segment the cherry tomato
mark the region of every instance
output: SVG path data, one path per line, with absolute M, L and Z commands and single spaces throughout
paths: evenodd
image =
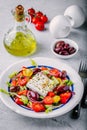
M 36 11 L 36 16 L 39 17 L 40 17 L 44 14 L 40 11 L 38 11 L 37 13 Z
M 48 22 L 48 17 L 46 15 L 42 15 L 41 18 L 41 19 L 44 23 Z
M 55 93 L 51 91 L 49 91 L 47 95 L 51 97 L 55 96 Z
M 46 96 L 43 100 L 44 104 L 49 105 L 50 105 L 54 102 L 53 101 L 52 97 L 48 96 Z
M 43 104 L 39 103 L 32 103 L 32 109 L 36 112 L 41 112 L 45 110 L 45 108 Z
M 60 95 L 60 101 L 63 105 L 64 104 L 71 98 L 72 94 L 72 93 L 68 91 L 66 92 L 65 92 L 61 94 Z
M 35 17 L 32 18 L 32 23 L 36 24 L 38 22 L 42 20 L 40 18 L 35 16 Z
M 22 86 L 26 85 L 26 84 L 28 80 L 29 79 L 25 76 L 23 77 L 18 79 L 17 84 L 18 82 L 18 85 Z
M 19 105 L 23 105 L 23 103 L 20 98 L 16 97 L 15 99 L 15 103 L 17 103 Z
M 35 14 L 35 10 L 33 8 L 29 8 L 28 10 L 28 14 L 30 14 L 32 16 L 36 15 Z
M 49 71 L 51 73 L 49 74 L 56 77 L 60 77 L 61 73 L 58 69 L 54 68 Z
M 44 28 L 44 23 L 42 22 L 37 22 L 35 26 L 36 29 L 40 31 L 44 30 L 45 26 Z

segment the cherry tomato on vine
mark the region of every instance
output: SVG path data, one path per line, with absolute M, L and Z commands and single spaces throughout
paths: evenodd
M 42 15 L 41 18 L 41 19 L 44 23 L 48 22 L 48 17 L 46 15 Z
M 32 18 L 32 23 L 36 24 L 38 22 L 42 20 L 38 17 L 36 16 Z
M 40 31 L 43 31 L 45 28 L 45 23 L 48 22 L 48 17 L 41 11 L 37 11 L 33 8 L 29 8 L 28 10 L 28 14 L 31 16 L 30 23 L 31 21 L 34 25 L 35 23 L 35 28 Z M 28 21 L 28 19 L 25 20 Z
M 38 11 L 37 13 L 36 11 L 36 16 L 39 17 L 40 17 L 44 14 L 40 11 Z
M 44 30 L 45 26 L 44 28 L 44 23 L 42 22 L 37 22 L 35 26 L 36 29 L 40 31 Z
M 36 15 L 35 14 L 35 10 L 33 8 L 29 8 L 28 10 L 28 14 L 30 14 L 32 16 Z

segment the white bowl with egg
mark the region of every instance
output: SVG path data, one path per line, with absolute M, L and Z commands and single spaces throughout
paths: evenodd
M 52 44 L 51 45 L 51 50 L 53 54 L 59 58 L 64 59 L 72 58 L 72 57 L 76 55 L 79 49 L 78 44 L 74 41 L 70 39 L 65 38 L 63 39 L 58 39 L 54 40 Z M 56 44 L 60 42 L 62 43 L 63 41 L 65 44 L 69 44 L 70 49 L 71 48 L 72 48 L 76 49 L 72 52 L 74 53 L 67 52 L 69 53 L 66 52 L 66 50 L 70 51 L 67 49 L 63 49 L 65 48 L 59 49 L 58 47 L 58 53 L 56 50 L 55 52 Z M 66 54 L 63 54 L 63 52 L 66 53 Z M 60 50 L 60 51 L 59 52 L 59 50 Z

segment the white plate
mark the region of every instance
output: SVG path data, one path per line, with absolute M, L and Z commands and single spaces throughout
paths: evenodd
M 0 97 L 3 103 L 8 107 L 17 113 L 18 113 L 25 116 L 36 118 L 49 118 L 59 116 L 64 114 L 68 112 L 72 109 L 78 104 L 81 99 L 83 92 L 83 85 L 81 81 L 81 79 L 77 72 L 72 68 L 66 64 L 62 62 L 60 61 L 62 60 L 50 59 L 52 58 L 39 57 L 35 57 L 37 58 L 33 58 L 31 59 L 35 60 L 38 65 L 45 65 L 55 67 L 61 70 L 66 70 L 68 74 L 68 75 L 73 82 L 74 84 L 74 89 L 75 95 L 71 98 L 69 102 L 64 105 L 65 106 L 58 108 L 60 109 L 56 109 L 51 112 L 47 113 L 43 112 L 37 113 L 33 111 L 25 109 L 22 107 L 21 107 L 14 102 L 9 96 L 2 93 L 0 93 Z M 0 77 L 0 87 L 8 91 L 8 86 L 7 88 L 6 82 L 9 81 L 9 77 L 8 77 L 11 73 L 15 71 L 19 71 L 20 70 L 22 66 L 26 66 L 27 67 L 31 65 L 30 60 L 28 59 L 24 59 L 26 60 L 23 60 L 12 65 L 5 70 Z

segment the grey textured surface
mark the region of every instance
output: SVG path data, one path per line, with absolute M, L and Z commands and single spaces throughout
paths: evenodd
M 55 16 L 59 14 L 63 14 L 64 10 L 69 6 L 73 4 L 76 4 L 81 6 L 86 14 L 87 10 L 87 1 L 85 0 L 6 0 L 0 0 L 0 73 L 2 72 L 11 64 L 22 59 L 25 59 L 22 57 L 16 57 L 11 55 L 7 53 L 3 45 L 3 39 L 4 35 L 13 24 L 13 17 L 12 17 L 10 12 L 15 6 L 19 4 L 23 4 L 26 9 L 33 7 L 34 8 L 37 10 L 44 11 L 42 12 L 46 13 L 49 18 L 49 21 Z M 6 107 L 0 100 L 0 130 L 45 130 L 87 130 L 87 109 L 81 109 L 81 114 L 79 119 L 77 120 L 70 119 L 71 111 L 68 113 L 62 116 L 53 118 L 51 119 L 35 119 L 22 116 L 17 114 Z M 68 37 L 74 40 L 78 43 L 79 48 L 79 52 L 78 53 L 74 58 L 63 61 L 65 62 L 73 67 L 77 72 L 80 60 L 85 56 L 87 56 L 87 20 L 86 23 L 81 27 L 77 29 L 72 29 L 72 31 Z M 31 23 L 29 26 L 29 27 L 35 35 L 38 43 L 38 48 L 36 53 L 29 57 L 36 57 L 40 56 L 56 58 L 57 61 L 57 59 L 52 53 L 50 49 L 50 46 L 52 42 L 54 39 L 51 35 L 49 31 L 49 24 L 50 23 L 46 24 L 46 30 L 42 32 L 37 31 Z M 86 17 L 87 19 L 87 14 Z

